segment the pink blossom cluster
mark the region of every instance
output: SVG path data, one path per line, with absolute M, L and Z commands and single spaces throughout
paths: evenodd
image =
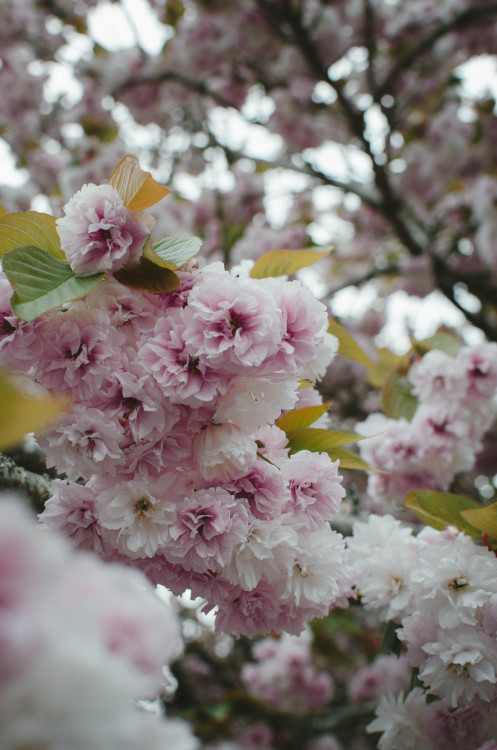
M 356 582 L 356 590 L 365 609 L 376 610 L 381 620 L 393 620 L 401 625 L 396 635 L 404 645 L 408 664 L 417 670 L 419 679 L 427 693 L 441 698 L 439 710 L 449 714 L 471 710 L 487 719 L 481 725 L 480 740 L 469 746 L 477 748 L 483 740 L 493 737 L 491 729 L 497 728 L 497 560 L 493 552 L 474 543 L 471 538 L 451 527 L 441 532 L 426 527 L 415 537 L 412 530 L 391 516 L 370 516 L 368 521 L 355 523 L 353 536 L 348 540 L 347 556 Z M 386 726 L 378 719 L 371 725 L 373 730 L 386 731 Z M 469 747 L 461 744 L 450 745 L 448 738 L 446 744 L 433 744 L 434 748 L 445 747 Z M 379 747 L 391 750 L 398 746 L 385 740 Z M 396 712 L 390 704 L 386 713 L 393 722 Z
M 126 561 L 143 569 L 152 581 L 166 585 L 179 594 L 187 590 L 206 599 L 208 609 L 218 605 L 217 626 L 235 634 L 286 630 L 299 633 L 309 618 L 326 614 L 331 604 L 345 597 L 349 586 L 343 566 L 344 540 L 327 523 L 338 513 L 344 493 L 336 462 L 326 454 L 302 450 L 290 456 L 285 433 L 273 423 L 298 402 L 300 377 L 314 380 L 323 375 L 336 350 L 337 341 L 328 331 L 327 309 L 298 281 L 244 278 L 230 273 L 218 262 L 199 268 L 195 263 L 179 273 L 180 287 L 172 293 L 156 294 L 129 290 L 111 277 L 101 282 L 88 296 L 26 323 L 18 320 L 10 308 L 8 282 L 3 280 L 0 364 L 21 370 L 52 391 L 69 395 L 73 402 L 73 409 L 39 439 L 49 464 L 68 479 L 54 481 L 52 497 L 41 517 L 44 523 L 65 530 L 78 547 L 94 550 L 107 559 Z M 87 208 L 97 190 L 88 185 L 72 200 L 63 223 L 63 245 L 69 232 L 87 250 L 95 216 Z M 104 199 L 106 227 L 114 225 L 121 208 Z
M 407 492 L 416 488 L 434 489 L 447 487 L 457 473 L 470 471 L 482 446 L 482 438 L 491 425 L 497 413 L 497 344 L 485 342 L 477 345 L 461 347 L 454 358 L 439 350 L 432 350 L 410 368 L 408 377 L 414 394 L 418 399 L 418 404 L 411 422 L 404 418 L 395 421 L 377 412 L 356 427 L 362 434 L 373 435 L 359 444 L 362 457 L 370 464 L 384 473 L 369 474 L 368 493 L 376 510 L 383 511 L 393 503 L 401 505 Z
M 334 689 L 334 682 L 330 672 L 317 672 L 309 636 L 305 633 L 298 637 L 283 634 L 280 639 L 268 638 L 256 642 L 252 648 L 252 655 L 256 662 L 243 664 L 241 675 L 241 679 L 248 692 L 256 698 L 267 703 L 281 711 L 293 714 L 306 713 L 323 705 L 331 699 Z
M 140 701 L 153 699 L 162 689 L 167 666 L 181 651 L 179 623 L 175 614 L 159 598 L 143 574 L 116 564 L 104 564 L 93 555 L 74 551 L 66 540 L 51 530 L 38 527 L 18 499 L 3 496 L 0 507 L 0 744 L 3 750 L 36 747 L 52 750 L 102 748 L 113 750 L 153 750 L 173 746 L 179 750 L 195 750 L 198 744 L 186 723 L 140 710 Z
M 379 653 L 371 663 L 358 667 L 348 680 L 348 694 L 352 703 L 356 703 L 375 700 L 379 701 L 383 694 L 390 691 L 395 693 L 409 688 L 411 681 L 411 670 L 404 655 L 398 657 L 394 654 Z

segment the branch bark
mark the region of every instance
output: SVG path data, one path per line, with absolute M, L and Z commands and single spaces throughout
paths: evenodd
M 0 490 L 8 490 L 19 491 L 28 496 L 32 505 L 37 512 L 41 512 L 44 508 L 45 503 L 51 495 L 51 478 L 46 474 L 37 474 L 18 466 L 12 458 L 0 453 Z

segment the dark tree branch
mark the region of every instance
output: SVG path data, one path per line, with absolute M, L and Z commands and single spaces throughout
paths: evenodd
M 438 288 L 464 315 L 467 321 L 484 332 L 490 341 L 497 341 L 497 311 L 495 307 L 497 299 L 497 289 L 493 285 L 488 274 L 461 274 L 453 271 L 441 257 L 433 256 L 432 261 L 434 274 Z M 457 300 L 455 285 L 459 283 L 464 283 L 470 293 L 479 298 L 483 308 L 476 313 L 468 310 Z M 494 308 L 493 315 L 491 307 Z
M 18 466 L 12 458 L 0 453 L 0 490 L 12 490 L 19 491 L 28 496 L 32 505 L 37 512 L 41 512 L 47 499 L 51 496 L 51 480 L 49 476 L 45 474 L 42 475 L 34 473 Z
M 299 160 L 300 164 L 295 162 L 291 158 L 267 159 L 248 155 L 244 152 L 232 149 L 221 142 L 210 130 L 208 134 L 210 147 L 215 146 L 221 149 L 225 152 L 228 163 L 231 164 L 242 158 L 248 158 L 257 164 L 266 167 L 285 169 L 317 179 L 322 183 L 331 187 L 335 187 L 343 191 L 357 195 L 363 203 L 369 206 L 374 210 L 381 211 L 382 205 L 380 201 L 373 194 L 368 192 L 362 184 L 354 181 L 345 182 L 334 178 L 321 171 L 313 166 L 302 157 Z
M 148 84 L 158 84 L 173 81 L 179 83 L 188 89 L 200 95 L 209 97 L 223 108 L 236 107 L 231 101 L 220 94 L 210 89 L 204 81 L 195 80 L 176 71 L 164 70 L 152 75 L 135 77 L 127 80 L 115 87 L 111 93 L 114 99 L 118 99 L 121 95 L 130 89 Z
M 402 271 L 397 264 L 387 265 L 385 268 L 379 268 L 375 267 L 355 279 L 349 280 L 330 290 L 329 290 L 328 294 L 331 298 L 335 294 L 348 287 L 353 286 L 359 287 L 371 280 L 380 277 L 392 274 L 398 274 Z
M 398 76 L 410 67 L 442 37 L 451 32 L 466 28 L 470 25 L 478 25 L 497 16 L 497 4 L 473 7 L 460 12 L 451 19 L 439 25 L 435 28 L 409 50 L 405 55 L 398 59 L 384 80 L 375 91 L 375 98 L 381 99 L 383 95 L 391 91 Z
M 385 168 L 377 162 L 369 141 L 365 134 L 366 126 L 363 112 L 355 107 L 345 94 L 343 85 L 330 76 L 327 68 L 321 60 L 317 49 L 302 22 L 300 14 L 286 1 L 280 15 L 280 22 L 285 23 L 292 29 L 294 42 L 298 47 L 307 61 L 312 72 L 319 78 L 326 81 L 335 91 L 339 103 L 346 117 L 352 132 L 358 139 L 365 153 L 369 156 L 374 174 L 376 186 L 382 198 L 381 204 L 378 209 L 387 221 L 391 224 L 399 239 L 412 256 L 419 256 L 423 254 L 426 242 L 420 243 L 403 219 L 405 213 L 403 203 L 394 193 Z M 258 0 L 259 4 L 263 9 L 268 10 L 268 0 Z M 273 7 L 270 12 L 273 20 L 277 14 Z

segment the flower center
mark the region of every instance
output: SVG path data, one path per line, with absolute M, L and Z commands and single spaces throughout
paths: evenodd
M 198 371 L 199 358 L 197 357 L 190 357 L 188 361 L 187 366 L 188 371 L 192 374 L 196 374 Z
M 459 591 L 469 587 L 469 582 L 465 578 L 461 577 L 454 578 L 448 585 L 448 588 L 453 591 Z
M 152 506 L 148 499 L 144 497 L 139 499 L 136 503 L 134 507 L 137 517 L 141 519 L 145 518 L 148 510 L 152 509 Z

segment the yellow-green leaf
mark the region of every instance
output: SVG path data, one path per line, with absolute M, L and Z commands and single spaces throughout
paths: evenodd
M 329 323 L 328 332 L 336 336 L 339 342 L 339 353 L 353 360 L 358 362 L 368 368 L 372 367 L 372 361 L 366 353 L 349 333 L 335 320 L 330 318 Z
M 8 213 L 7 209 L 5 208 L 3 204 L 0 204 L 0 215 L 4 215 L 4 214 Z
M 139 265 L 126 267 L 114 273 L 114 277 L 121 283 L 131 288 L 156 293 L 163 293 L 170 292 L 179 287 L 180 283 L 180 279 L 173 271 L 155 264 L 142 255 Z
M 412 394 L 412 390 L 406 375 L 397 371 L 393 371 L 388 377 L 383 387 L 381 395 L 383 410 L 386 416 L 392 419 L 399 419 L 402 417 L 411 420 L 417 408 L 418 402 L 417 398 Z
M 143 249 L 141 257 L 146 259 L 155 265 L 172 271 L 178 270 L 176 266 L 160 257 L 154 250 L 152 245 L 148 239 Z
M 405 355 L 397 355 L 386 348 L 376 349 L 377 358 L 370 369 L 368 375 L 369 381 L 372 386 L 379 389 L 386 381 L 394 369 L 395 370 L 405 359 Z
M 332 460 L 339 460 L 341 469 L 342 468 L 353 470 L 370 471 L 375 471 L 375 469 L 368 464 L 358 455 L 347 449 L 339 447 L 331 448 L 326 451 Z
M 25 392 L 16 384 L 15 380 L 3 374 L 0 377 L 0 450 L 7 450 L 19 444 L 26 433 L 40 431 L 46 427 L 63 411 L 68 409 L 70 405 L 68 399 L 59 396 L 45 395 L 39 397 Z
M 65 261 L 66 257 L 62 249 L 56 225 L 56 219 L 49 214 L 33 211 L 26 212 L 6 213 L 0 216 L 0 257 L 9 251 L 21 246 L 33 245 L 44 250 L 57 259 Z
M 293 274 L 302 269 L 311 265 L 320 259 L 328 255 L 330 250 L 321 252 L 310 250 L 296 250 L 282 249 L 269 251 L 257 259 L 250 273 L 250 277 L 259 279 L 289 275 Z
M 350 443 L 355 443 L 359 440 L 364 440 L 364 435 L 360 435 L 352 430 L 324 430 L 318 427 L 299 427 L 294 429 L 285 430 L 292 453 L 305 450 L 321 453 L 328 453 L 341 445 L 346 445 Z M 362 462 L 365 467 L 366 462 Z M 362 461 L 357 455 L 358 460 Z
M 454 334 L 450 332 L 440 330 L 430 337 L 422 340 L 412 340 L 412 345 L 415 351 L 422 356 L 429 351 L 433 349 L 438 349 L 452 356 L 455 355 L 460 345 L 460 339 Z
M 149 172 L 142 170 L 136 157 L 127 154 L 119 163 L 112 172 L 109 182 L 119 194 L 125 205 L 131 210 L 143 210 L 155 204 L 171 192 L 168 188 L 158 183 Z
M 461 516 L 473 527 L 490 536 L 497 540 L 497 503 L 492 503 L 491 505 L 475 508 L 468 509 L 461 512 Z
M 465 511 L 473 509 L 481 509 L 478 503 L 470 498 L 450 493 L 438 492 L 420 489 L 415 489 L 408 493 L 405 499 L 405 506 L 411 510 L 425 523 L 440 531 L 451 525 L 476 538 L 481 535 L 480 531 L 465 518 Z
M 276 421 L 276 425 L 287 433 L 288 430 L 307 427 L 313 423 L 329 410 L 330 403 L 326 403 L 324 404 L 296 409 L 286 413 L 279 417 Z

